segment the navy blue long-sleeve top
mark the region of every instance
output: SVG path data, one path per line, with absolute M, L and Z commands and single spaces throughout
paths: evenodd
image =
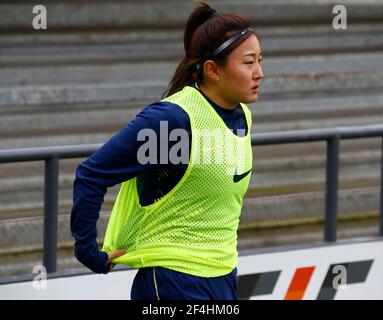
M 189 156 L 192 136 L 189 116 L 180 106 L 167 102 L 155 102 L 146 107 L 124 128 L 112 137 L 99 149 L 77 167 L 73 190 L 73 205 L 71 215 L 71 231 L 75 241 L 74 251 L 77 259 L 95 273 L 107 273 L 109 268 L 107 253 L 100 251 L 96 241 L 97 235 L 96 225 L 107 188 L 118 184 L 137 176 L 137 190 L 141 206 L 149 205 L 160 198 L 173 188 L 181 179 L 187 168 L 187 162 L 175 165 L 169 161 L 167 165 L 160 161 L 160 121 L 167 121 L 168 132 L 177 129 L 185 129 L 188 133 Z M 157 137 L 157 161 L 142 165 L 137 158 L 138 149 L 147 141 L 138 141 L 137 136 L 140 130 L 148 128 L 154 130 Z M 239 129 L 247 131 L 247 125 L 244 113 L 239 104 L 233 109 L 226 109 L 219 106 L 204 96 L 229 128 L 236 134 Z M 179 141 L 168 141 L 168 154 L 173 145 Z

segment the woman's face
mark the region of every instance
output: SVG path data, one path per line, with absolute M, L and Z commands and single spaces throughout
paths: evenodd
M 227 64 L 223 67 L 218 67 L 219 75 L 218 88 L 221 98 L 231 104 L 236 104 L 237 102 L 250 103 L 255 102 L 258 97 L 260 82 L 264 75 L 261 67 L 262 55 L 259 42 L 254 34 L 243 42 L 229 54 Z

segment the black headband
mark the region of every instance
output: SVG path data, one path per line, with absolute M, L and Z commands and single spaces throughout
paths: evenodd
M 196 65 L 198 71 L 202 66 L 202 62 L 205 60 L 212 59 L 218 55 L 220 53 L 239 39 L 248 33 L 253 31 L 252 28 L 248 27 L 243 30 L 236 33 L 227 40 L 217 48 L 211 53 L 206 55 L 204 59 L 198 63 Z

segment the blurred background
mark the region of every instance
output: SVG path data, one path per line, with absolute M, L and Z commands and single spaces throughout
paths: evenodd
M 125 126 L 146 105 L 160 99 L 176 67 L 184 55 L 182 38 L 184 25 L 195 5 L 195 1 L 114 0 L 94 1 L 72 0 L 23 1 L 0 0 L 0 150 L 17 148 L 98 143 L 103 143 Z M 265 77 L 262 83 L 258 102 L 250 107 L 253 114 L 253 133 L 379 124 L 383 124 L 383 0 L 363 1 L 296 0 L 290 1 L 211 0 L 206 2 L 219 11 L 242 13 L 249 18 L 261 41 Z M 254 164 L 251 184 L 245 199 L 239 228 L 238 249 L 318 242 L 323 239 L 325 186 L 326 144 L 322 142 L 254 147 Z M 42 262 L 44 162 L 0 164 L 0 276 L 31 274 L 33 266 Z M 338 214 L 338 239 L 378 235 L 378 218 L 381 138 L 341 141 Z M 73 240 L 70 235 L 69 223 L 72 200 L 72 186 L 75 168 L 84 159 L 60 160 L 59 191 L 58 271 L 84 267 L 73 258 Z M 101 245 L 112 204 L 118 190 L 118 186 L 108 190 L 98 226 Z M 39 3 L 47 8 L 47 30 L 32 29 L 33 7 Z M 344 4 L 347 10 L 347 29 L 335 30 L 332 24 L 335 15 L 331 11 L 336 4 Z

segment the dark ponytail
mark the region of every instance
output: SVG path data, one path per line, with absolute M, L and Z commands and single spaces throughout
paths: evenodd
M 203 82 L 203 68 L 197 71 L 196 64 L 202 62 L 207 53 L 211 52 L 224 42 L 234 33 L 250 26 L 249 21 L 239 15 L 224 13 L 219 13 L 203 2 L 198 2 L 201 4 L 191 14 L 186 24 L 184 35 L 184 42 L 185 56 L 177 68 L 172 78 L 166 91 L 164 92 L 163 97 L 167 97 L 183 89 L 190 81 Z M 222 53 L 213 59 L 218 62 L 224 64 L 226 60 L 227 55 L 241 43 L 249 37 L 245 36 Z

